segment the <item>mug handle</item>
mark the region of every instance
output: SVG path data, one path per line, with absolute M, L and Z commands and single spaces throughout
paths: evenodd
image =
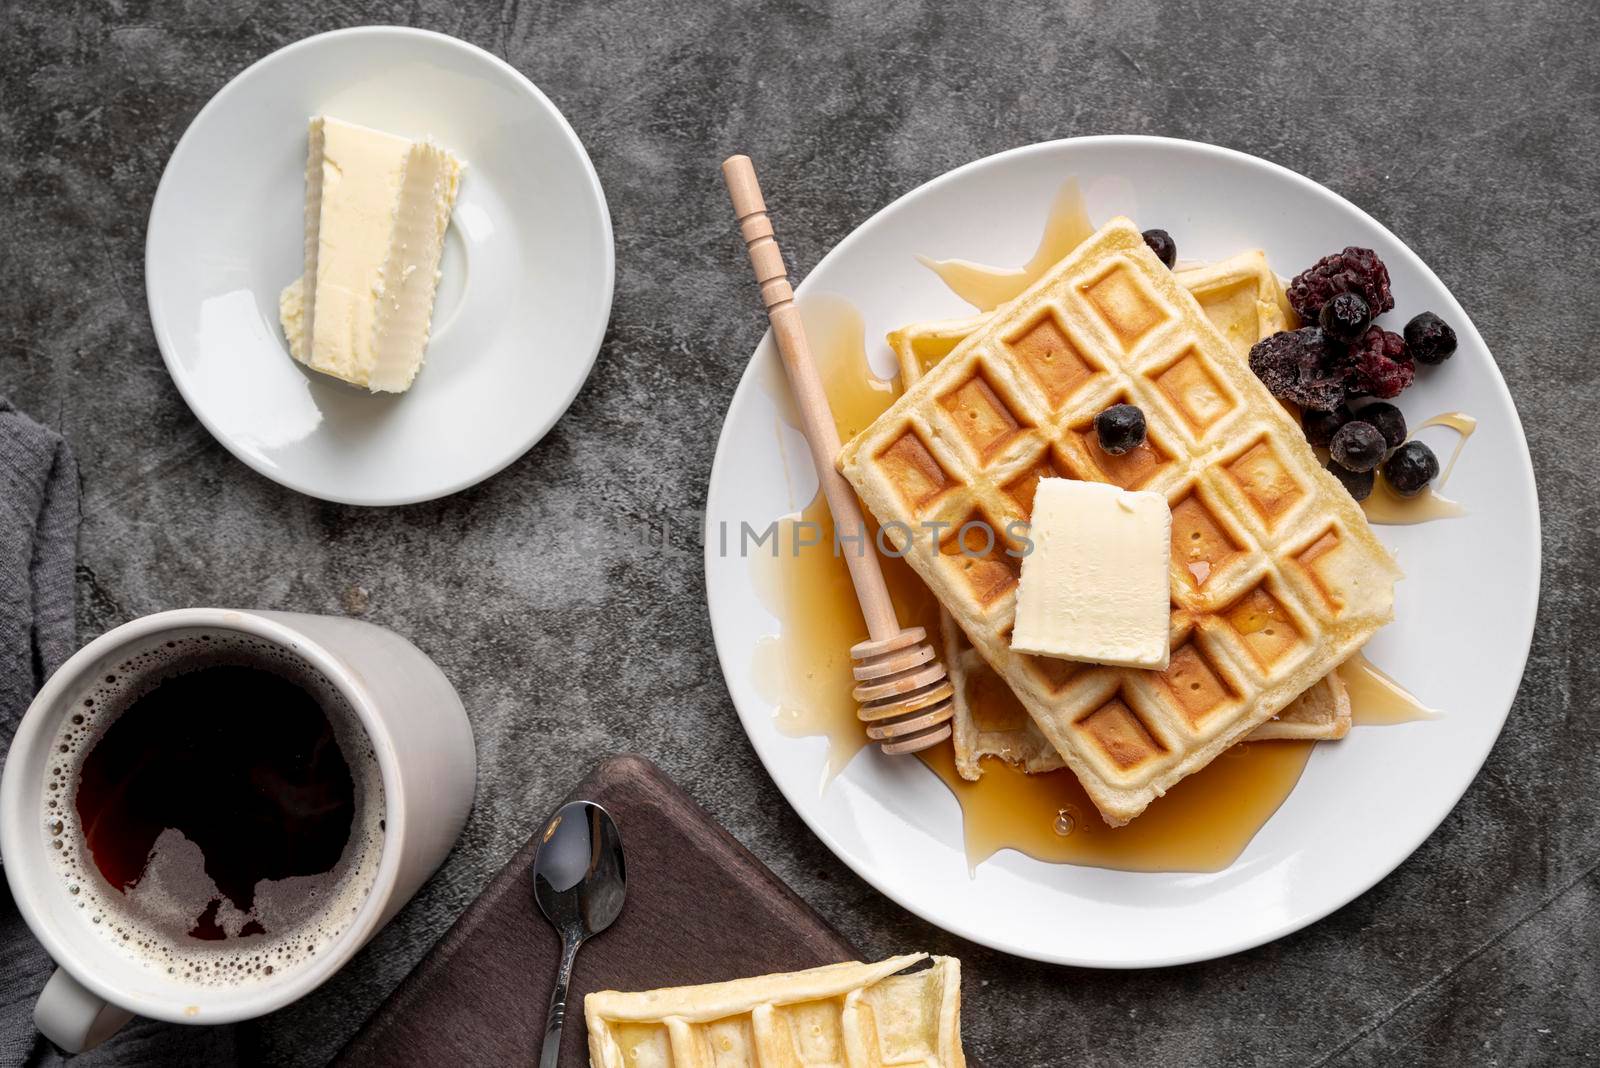
M 36 1028 L 65 1053 L 76 1054 L 90 1050 L 102 1043 L 132 1018 L 134 1014 L 109 1003 L 84 987 L 64 969 L 58 967 L 47 982 L 36 1003 L 33 1015 Z

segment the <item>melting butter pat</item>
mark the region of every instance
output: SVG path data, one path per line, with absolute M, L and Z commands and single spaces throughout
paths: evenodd
M 1011 647 L 1020 652 L 1122 667 L 1165 670 L 1169 662 L 1171 515 L 1166 498 L 1155 492 L 1131 492 L 1106 484 L 1051 478 L 1038 482 L 1029 534 L 1033 548 L 1023 559 Z
M 444 149 L 321 115 L 311 120 L 306 178 L 304 275 L 286 287 L 280 297 L 280 318 L 292 356 L 306 366 L 376 392 L 402 392 L 410 387 L 423 361 L 429 336 L 444 237 L 459 187 L 462 164 Z

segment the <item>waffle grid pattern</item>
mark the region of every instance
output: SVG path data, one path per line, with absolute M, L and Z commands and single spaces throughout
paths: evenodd
M 993 756 L 1035 774 L 1065 767 L 1059 752 L 1047 741 L 1009 688 L 971 644 L 948 611 L 940 608 L 940 628 L 944 657 L 954 690 L 953 743 L 957 771 L 970 781 L 982 777 L 982 759 Z M 1257 340 L 1287 327 L 1294 319 L 1282 286 L 1260 250 L 1250 250 L 1211 264 L 1176 271 L 1173 276 L 1194 295 L 1203 312 L 1242 359 Z M 1246 741 L 1281 739 L 1325 740 L 1343 737 L 1351 726 L 1349 703 L 1339 676 L 1330 673 L 1247 736 Z M 908 389 L 964 339 L 989 321 L 988 314 L 966 319 L 913 323 L 890 334 L 887 340 L 898 361 L 902 382 Z
M 1294 423 L 1229 347 L 1190 294 L 1149 251 L 1131 221 L 1117 218 L 965 340 L 841 453 L 840 466 L 893 541 L 1019 698 L 1112 825 L 1131 820 L 1166 789 L 1263 723 L 1358 648 L 1391 614 L 1395 567 L 1342 487 L 1322 469 Z M 1092 479 L 1165 494 L 1173 510 L 1172 665 L 1163 673 L 1101 667 L 1011 652 L 1010 639 L 1025 524 L 1039 477 Z M 1136 403 L 1147 416 L 1147 442 L 1121 457 L 1101 451 L 1091 423 L 1097 413 L 1118 402 Z

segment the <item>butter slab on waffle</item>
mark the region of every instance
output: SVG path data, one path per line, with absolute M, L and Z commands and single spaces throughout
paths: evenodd
M 1263 724 L 1354 652 L 1391 617 L 1397 568 L 1342 485 L 1323 470 L 1291 416 L 1273 399 L 1187 291 L 1147 248 L 1135 225 L 1115 218 L 966 338 L 841 452 L 840 466 L 883 529 L 1013 691 L 1112 826 L 1132 820 L 1157 796 Z M 1025 521 L 1037 479 L 1054 475 L 1164 492 L 1174 513 L 1172 664 L 1164 673 L 1100 667 L 1013 653 L 1010 646 L 1020 548 L 1005 535 L 1008 525 Z M 1137 404 L 1147 416 L 1148 441 L 1121 457 L 1099 450 L 1094 415 L 1118 401 Z
M 952 734 L 957 773 L 970 780 L 981 778 L 984 757 L 995 757 L 1035 774 L 1064 767 L 1060 754 L 1044 738 L 1006 684 L 971 645 L 947 610 L 939 610 L 944 660 L 954 688 Z M 1261 251 L 1252 249 L 1211 264 L 1176 271 L 1173 276 L 1193 294 L 1207 317 L 1244 360 L 1256 341 L 1288 327 L 1295 320 L 1282 285 Z M 1329 674 L 1248 735 L 1246 741 L 1281 739 L 1328 740 L 1345 737 L 1351 725 L 1349 700 L 1336 673 Z M 889 334 L 888 342 L 898 361 L 903 387 L 908 388 L 991 317 L 987 314 L 972 318 L 914 323 Z
M 607 991 L 588 994 L 584 1004 L 592 1068 L 835 1068 L 846 1065 L 891 1065 L 909 1068 L 965 1068 L 960 1038 L 960 969 L 956 958 L 934 957 L 930 969 L 895 975 L 928 956 L 914 953 L 875 964 L 843 963 L 807 970 L 698 986 L 629 993 Z

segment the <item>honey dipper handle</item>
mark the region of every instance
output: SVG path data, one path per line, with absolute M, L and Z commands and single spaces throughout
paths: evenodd
M 745 155 L 735 155 L 723 162 L 722 169 L 793 394 L 818 477 L 828 504 L 871 639 L 887 640 L 901 631 L 855 492 L 835 468 L 841 445 L 828 400 L 814 363 L 800 315 L 751 160 Z

